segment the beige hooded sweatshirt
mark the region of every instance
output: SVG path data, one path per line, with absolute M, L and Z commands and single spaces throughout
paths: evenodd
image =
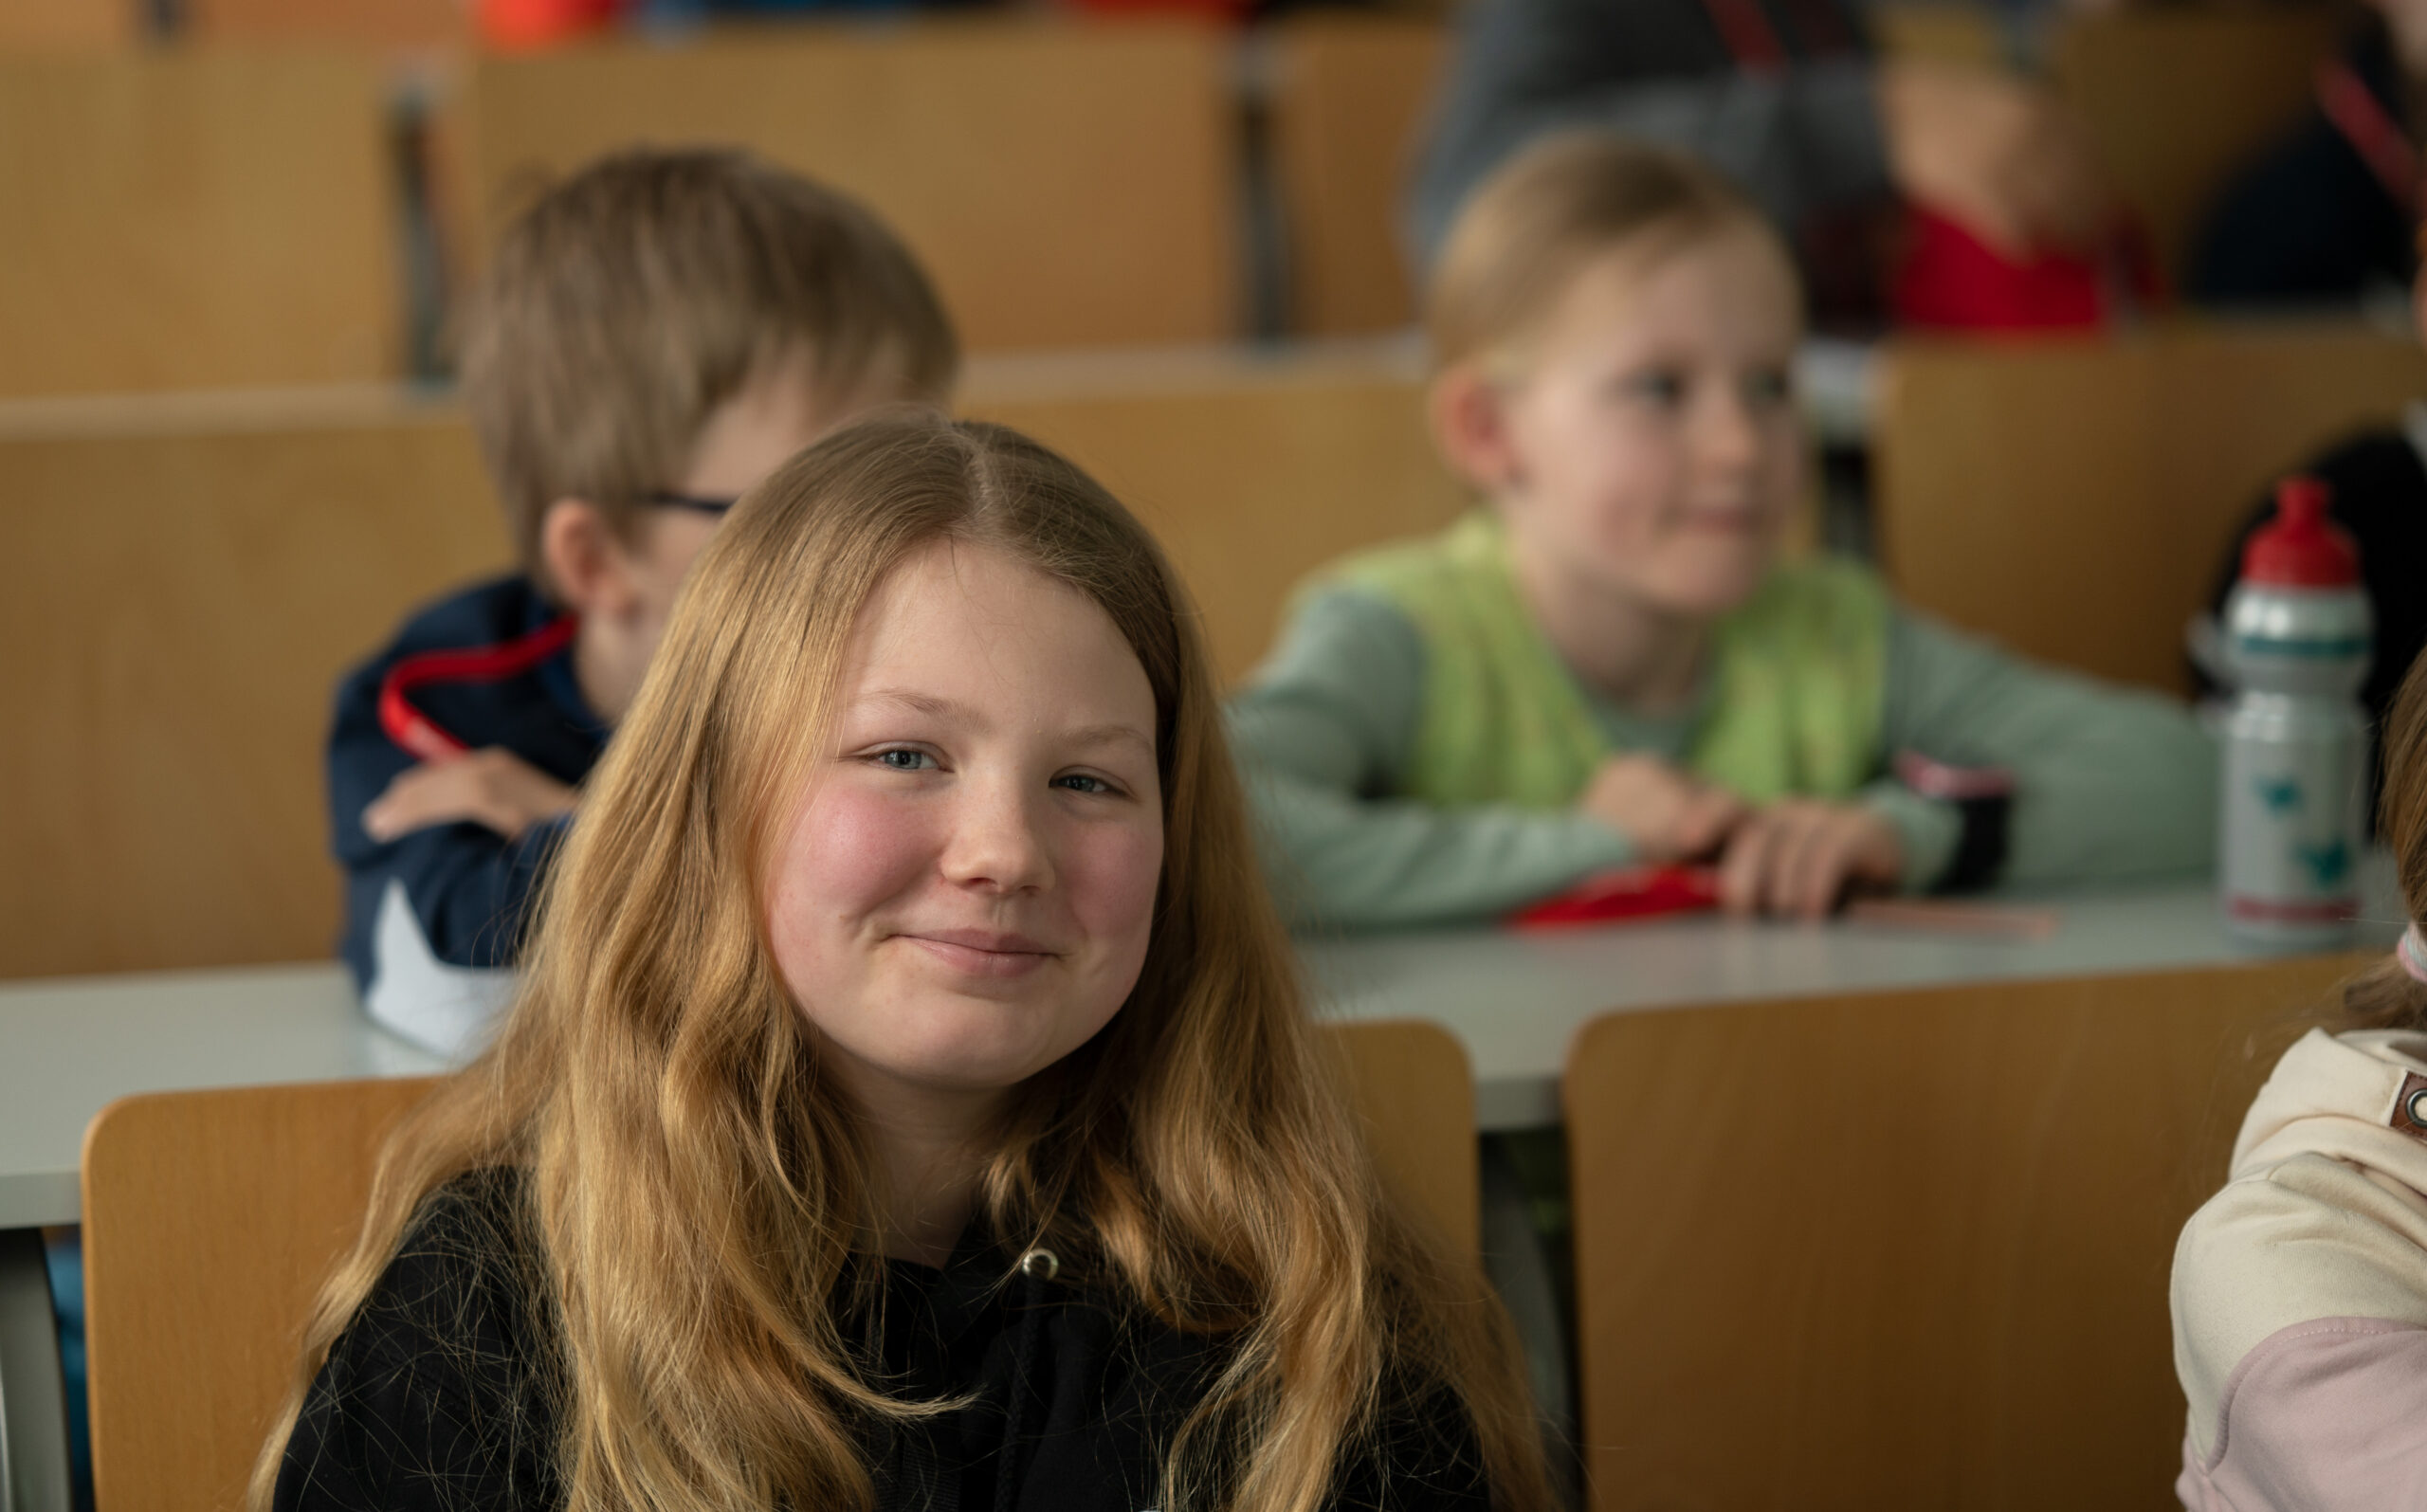
M 2191 1408 L 2179 1496 L 2195 1512 L 2427 1507 L 2427 1033 L 2367 1030 L 2334 1036 L 2313 1029 L 2287 1052 L 2248 1112 L 2235 1147 L 2230 1180 L 2184 1227 L 2173 1264 L 2172 1295 L 2176 1364 Z

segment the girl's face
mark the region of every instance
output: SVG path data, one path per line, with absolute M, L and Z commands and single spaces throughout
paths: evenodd
M 1667 612 L 1701 619 L 1731 610 L 1757 588 L 1804 489 L 1805 440 L 1791 391 L 1791 365 L 1801 331 L 1795 274 L 1770 239 L 1746 228 L 1731 228 L 1701 237 L 1648 264 L 1618 253 L 1588 268 L 1553 313 L 1524 376 L 1500 390 L 1503 474 L 1493 488 L 1518 547 L 1533 558 Z
M 1131 991 L 1145 957 L 1163 847 L 1154 697 L 1142 668 L 1106 612 L 1086 597 L 993 549 L 937 542 L 903 563 L 863 610 L 846 665 L 836 737 L 778 854 L 768 906 L 773 955 L 789 990 L 863 1102 L 906 1091 L 982 1093 L 1010 1087 L 1062 1058 L 1104 1028 Z

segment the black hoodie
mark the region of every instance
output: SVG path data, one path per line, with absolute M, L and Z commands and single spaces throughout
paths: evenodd
M 868 1452 L 885 1512 L 1147 1512 L 1156 1506 L 1163 1448 L 1222 1361 L 1219 1341 L 1177 1332 L 990 1247 L 967 1241 L 943 1268 L 884 1261 L 882 1315 L 869 1325 L 884 1390 L 906 1401 L 969 1396 L 969 1406 L 883 1436 Z M 272 1504 L 280 1512 L 447 1512 L 555 1509 L 564 1503 L 553 1462 L 558 1412 L 536 1365 L 554 1348 L 553 1330 L 522 1277 L 519 1180 L 494 1171 L 456 1181 L 428 1202 L 356 1319 L 333 1345 L 286 1448 Z M 1487 1512 L 1471 1425 L 1445 1390 L 1385 1412 L 1373 1448 L 1343 1455 L 1333 1506 L 1344 1512 Z

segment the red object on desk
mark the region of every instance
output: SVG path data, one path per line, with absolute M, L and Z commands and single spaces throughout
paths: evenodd
M 1716 870 L 1712 867 L 1663 865 L 1621 868 L 1598 873 L 1565 892 L 1510 915 L 1507 925 L 1519 930 L 1542 930 L 1707 911 L 1718 907 L 1720 897 Z

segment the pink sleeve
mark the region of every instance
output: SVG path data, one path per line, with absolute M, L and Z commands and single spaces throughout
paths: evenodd
M 2251 1350 L 2235 1367 L 2222 1394 L 2214 1450 L 2202 1466 L 2187 1446 L 2177 1495 L 2192 1512 L 2314 1512 L 2427 1504 L 2427 1328 L 2381 1319 L 2333 1317 L 2282 1328 Z

